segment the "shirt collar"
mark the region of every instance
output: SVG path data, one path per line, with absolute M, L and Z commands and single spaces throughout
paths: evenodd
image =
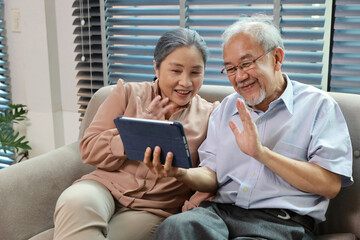
M 279 98 L 271 103 L 269 107 L 269 109 L 276 105 L 278 102 L 282 100 L 288 110 L 290 114 L 293 114 L 293 93 L 293 86 L 287 74 L 283 74 L 283 76 L 285 80 L 287 83 L 285 90 Z

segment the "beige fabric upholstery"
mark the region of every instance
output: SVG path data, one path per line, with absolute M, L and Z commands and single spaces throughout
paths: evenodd
M 82 175 L 91 171 L 93 167 L 82 164 L 80 158 L 78 141 L 50 152 L 4 169 L 0 170 L 0 239 L 15 240 L 29 239 L 34 240 L 43 240 L 52 239 L 53 215 L 56 201 L 61 192 Z M 360 238 L 360 120 L 360 95 L 337 93 L 330 93 L 340 105 L 346 119 L 351 135 L 354 153 L 354 176 L 355 184 L 342 190 L 336 198 L 332 200 L 327 214 L 328 220 L 319 227 L 318 234 L 327 234 L 317 238 L 322 240 L 343 239 L 353 239 Z M 82 136 L 84 131 L 91 121 L 99 106 L 111 90 L 112 86 L 107 86 L 97 91 L 90 102 L 80 129 L 79 140 Z M 219 100 L 234 91 L 231 87 L 203 86 L 200 93 L 204 98 L 210 101 Z

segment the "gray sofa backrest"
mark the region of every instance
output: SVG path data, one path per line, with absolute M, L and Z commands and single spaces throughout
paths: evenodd
M 352 186 L 342 189 L 338 196 L 330 201 L 330 205 L 327 214 L 327 221 L 321 224 L 318 229 L 320 233 L 333 233 L 352 232 L 360 239 L 360 95 L 343 93 L 329 92 L 329 93 L 338 103 L 345 117 L 349 130 L 351 138 L 353 150 L 353 173 L 354 183 Z

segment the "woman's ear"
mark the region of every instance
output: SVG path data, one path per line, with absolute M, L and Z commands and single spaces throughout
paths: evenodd
M 282 48 L 278 47 L 276 49 L 275 47 L 275 52 L 274 56 L 275 64 L 274 62 L 275 69 L 276 71 L 280 71 L 281 70 L 281 66 L 284 59 L 284 50 Z
M 156 62 L 154 59 L 153 62 L 155 73 L 157 80 L 159 77 L 159 70 L 156 64 Z

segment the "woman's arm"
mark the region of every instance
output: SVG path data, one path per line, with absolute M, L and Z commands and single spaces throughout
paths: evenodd
M 80 143 L 80 149 L 83 162 L 105 170 L 112 171 L 120 168 L 126 157 L 122 141 L 113 121 L 118 115 L 126 115 L 132 117 L 155 119 L 164 119 L 166 113 L 173 108 L 172 104 L 168 104 L 168 98 L 161 99 L 161 96 L 155 96 L 152 100 L 153 92 L 152 85 L 148 84 L 129 85 L 125 85 L 123 81 L 119 80 L 116 87 L 112 90 L 109 96 L 99 108 L 91 124 L 85 132 L 84 137 Z
M 90 125 L 86 130 L 83 138 L 80 143 L 80 150 L 83 162 L 97 167 L 103 169 L 111 171 L 119 168 L 124 160 L 124 151 L 122 141 L 114 124 L 113 119 L 119 115 L 122 115 L 126 109 L 127 101 L 125 93 L 125 89 L 123 81 L 119 80 L 116 87 L 110 92 L 110 94 L 99 108 L 93 120 Z

